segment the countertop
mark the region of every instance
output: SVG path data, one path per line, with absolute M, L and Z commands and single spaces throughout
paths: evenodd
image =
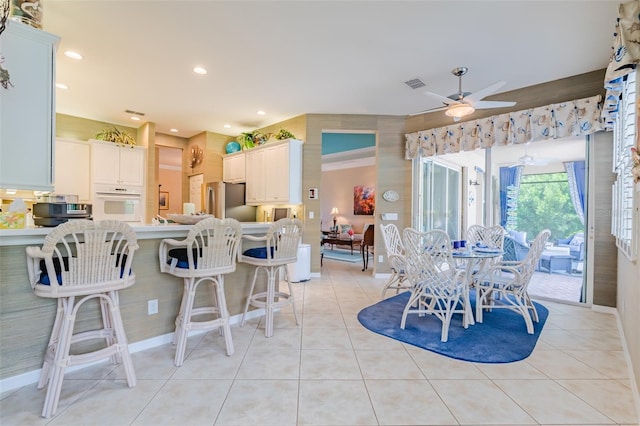
M 0 246 L 22 245 L 33 244 L 41 244 L 44 237 L 55 227 L 33 227 L 35 228 L 11 229 L 0 229 Z M 162 225 L 140 224 L 131 224 L 139 239 L 146 239 L 169 238 L 184 237 L 192 227 L 193 225 L 170 224 Z M 242 228 L 244 234 L 264 234 L 272 223 L 268 222 L 241 222 Z

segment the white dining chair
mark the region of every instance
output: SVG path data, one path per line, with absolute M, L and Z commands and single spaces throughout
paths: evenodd
M 500 308 L 513 310 L 523 316 L 528 334 L 534 334 L 533 321 L 538 322 L 538 315 L 528 293 L 527 289 L 546 243 L 550 235 L 550 231 L 545 229 L 538 234 L 533 242 L 525 259 L 521 261 L 504 261 L 498 262 L 490 267 L 476 278 L 476 321 L 480 323 L 483 321 L 483 311 Z
M 504 236 L 506 235 L 506 231 L 503 227 L 499 225 L 487 227 L 480 225 L 473 225 L 468 228 L 466 237 L 467 243 L 470 247 L 477 246 L 478 243 L 487 247 L 503 249 L 504 241 Z
M 402 313 L 401 328 L 405 329 L 408 314 L 415 314 L 422 316 L 429 314 L 423 320 L 429 320 L 435 316 L 442 322 L 441 341 L 445 343 L 448 339 L 449 328 L 453 314 L 461 314 L 464 328 L 469 326 L 469 289 L 466 279 L 466 271 L 462 269 L 457 269 L 452 253 L 450 240 L 446 232 L 439 230 L 421 232 L 411 228 L 403 230 L 405 249 L 406 269 L 407 279 L 411 285 L 411 294 Z
M 407 290 L 411 287 L 406 283 L 405 262 L 405 250 L 399 230 L 395 224 L 380 224 L 381 233 L 383 238 L 388 260 L 391 270 L 391 275 L 385 284 L 382 290 L 381 298 L 384 299 L 388 290 L 395 290 L 396 294 L 401 290 Z

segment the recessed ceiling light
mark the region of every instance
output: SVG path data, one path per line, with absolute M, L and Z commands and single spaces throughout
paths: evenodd
M 266 112 L 262 110 L 260 110 L 256 112 L 258 113 L 256 114 L 261 115 L 266 115 Z
M 222 127 L 229 129 L 227 128 L 231 128 L 231 125 L 229 124 L 226 124 Z
M 68 89 L 68 86 L 62 83 L 56 83 L 56 87 L 60 89 L 64 89 L 64 90 Z
M 83 59 L 83 56 L 80 54 L 76 52 L 72 51 L 66 51 L 65 54 L 68 57 L 74 59 L 79 60 Z
M 170 131 L 170 132 L 177 133 L 178 131 L 179 130 L 175 128 L 171 128 Z
M 203 75 L 207 74 L 207 70 L 205 68 L 198 66 L 196 67 L 194 67 L 193 70 L 195 73 Z
M 140 121 L 140 117 L 136 116 L 131 116 L 130 119 L 136 121 Z

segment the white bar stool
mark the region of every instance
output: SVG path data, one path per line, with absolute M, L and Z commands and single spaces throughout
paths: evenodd
M 26 248 L 29 279 L 35 294 L 40 297 L 57 299 L 58 306 L 38 385 L 39 390 L 49 383 L 41 416 L 47 418 L 56 413 L 66 367 L 89 363 L 110 357 L 115 364 L 121 358 L 124 365 L 128 386 L 136 386 L 136 378 L 120 313 L 118 291 L 127 288 L 135 283 L 135 275 L 131 269 L 134 251 L 138 249 L 136 234 L 127 223 L 115 221 L 73 220 L 57 226 L 46 237 L 42 247 L 31 246 Z M 83 304 L 91 299 L 99 299 L 103 324 L 102 328 L 77 333 L 73 333 L 77 312 Z M 107 346 L 100 349 L 80 354 L 70 354 L 70 346 L 78 341 L 105 339 Z
M 256 307 L 265 309 L 265 336 L 270 338 L 273 334 L 273 318 L 275 310 L 288 305 L 292 305 L 296 324 L 299 324 L 296 312 L 292 287 L 286 264 L 295 263 L 297 259 L 298 246 L 303 232 L 303 225 L 300 220 L 284 218 L 274 222 L 269 228 L 265 236 L 257 237 L 250 235 L 243 236 L 245 240 L 263 243 L 263 246 L 247 249 L 239 256 L 239 261 L 256 266 L 251 287 L 242 318 L 241 326 L 244 325 L 246 314 L 250 305 Z M 254 293 L 257 277 L 260 270 L 264 270 L 267 275 L 267 284 L 266 291 Z M 289 288 L 289 293 L 279 291 L 279 280 L 275 279 L 278 274 L 284 276 Z
M 232 356 L 234 350 L 224 289 L 224 275 L 235 271 L 242 230 L 240 223 L 234 219 L 221 219 L 209 218 L 194 224 L 185 240 L 166 239 L 162 240 L 159 249 L 160 271 L 184 279 L 183 295 L 179 312 L 175 322 L 174 344 L 177 344 L 174 364 L 180 367 L 184 362 L 185 352 L 188 335 L 191 330 L 205 330 L 220 329 L 224 336 L 227 355 Z M 212 286 L 212 300 L 209 306 L 194 307 L 198 285 L 206 283 Z M 194 316 L 213 315 L 214 319 L 195 321 Z

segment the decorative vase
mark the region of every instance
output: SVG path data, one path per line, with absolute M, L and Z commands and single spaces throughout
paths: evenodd
M 26 24 L 38 29 L 42 29 L 42 25 L 43 5 L 42 7 L 43 0 L 11 0 L 10 19 Z

